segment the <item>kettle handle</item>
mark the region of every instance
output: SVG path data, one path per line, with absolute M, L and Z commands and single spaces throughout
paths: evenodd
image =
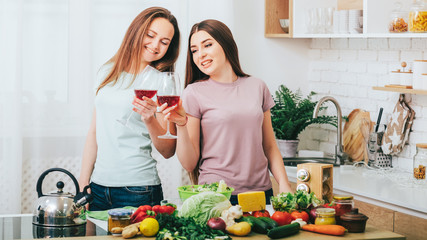
M 38 195 L 39 198 L 43 196 L 45 196 L 42 192 L 42 183 L 47 174 L 48 174 L 51 172 L 58 171 L 62 172 L 66 174 L 71 178 L 75 185 L 76 189 L 76 196 L 79 192 L 79 186 L 78 182 L 74 176 L 68 171 L 64 169 L 60 168 L 51 168 L 42 173 L 37 182 L 36 188 Z

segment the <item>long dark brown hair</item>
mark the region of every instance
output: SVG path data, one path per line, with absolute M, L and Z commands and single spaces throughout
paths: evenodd
M 229 61 L 235 74 L 241 77 L 246 77 L 250 75 L 244 73 L 241 68 L 238 54 L 238 50 L 237 45 L 229 28 L 225 24 L 220 21 L 212 19 L 208 19 L 203 21 L 199 23 L 194 24 L 190 32 L 188 43 L 188 47 L 186 65 L 185 87 L 190 84 L 197 81 L 202 80 L 206 80 L 210 77 L 199 70 L 193 60 L 193 55 L 190 48 L 191 44 L 191 38 L 196 32 L 203 31 L 207 32 L 210 35 L 218 42 L 224 51 L 226 59 Z
M 120 47 L 117 52 L 106 64 L 113 63 L 113 67 L 108 75 L 98 88 L 97 92 L 103 87 L 112 82 L 116 84 L 121 73 L 124 71 L 130 72 L 134 74 L 134 79 L 136 78 L 136 74 L 142 71 L 141 66 L 143 59 L 142 55 L 144 49 L 143 40 L 148 28 L 156 18 L 163 18 L 169 21 L 174 26 L 174 34 L 166 54 L 160 59 L 149 64 L 160 71 L 174 71 L 174 65 L 178 57 L 180 41 L 180 34 L 177 21 L 170 11 L 161 7 L 152 7 L 144 10 L 134 19 L 128 28 Z
M 233 37 L 231 30 L 223 23 L 217 20 L 209 19 L 203 21 L 199 23 L 194 24 L 190 32 L 188 43 L 188 50 L 187 55 L 186 66 L 185 87 L 192 83 L 197 81 L 209 79 L 209 76 L 203 73 L 196 65 L 193 60 L 193 55 L 191 51 L 191 38 L 196 32 L 201 31 L 205 31 L 210 35 L 219 43 L 223 50 L 226 58 L 231 65 L 234 72 L 237 76 L 244 77 L 250 76 L 242 71 L 240 64 L 238 54 L 238 50 L 237 45 Z M 198 184 L 199 171 L 200 161 L 200 157 L 198 163 L 196 167 L 193 171 L 188 173 L 190 179 L 193 184 Z

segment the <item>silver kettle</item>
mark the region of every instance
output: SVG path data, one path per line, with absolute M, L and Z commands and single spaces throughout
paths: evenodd
M 79 190 L 79 185 L 75 177 L 67 170 L 60 168 L 51 168 L 42 173 L 38 180 L 36 188 L 38 195 L 38 199 L 35 206 L 33 217 L 33 225 L 36 225 L 40 227 L 51 228 L 59 227 L 60 228 L 77 226 L 86 224 L 85 205 L 93 200 L 93 196 L 86 191 L 90 186 L 85 186 L 82 193 Z M 68 175 L 74 183 L 76 190 L 76 194 L 74 195 L 70 193 L 63 192 L 64 184 L 62 181 L 58 181 L 56 185 L 58 190 L 49 194 L 43 194 L 42 189 L 42 183 L 47 174 L 56 171 L 62 172 Z

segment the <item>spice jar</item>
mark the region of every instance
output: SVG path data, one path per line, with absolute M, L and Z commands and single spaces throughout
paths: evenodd
M 111 230 L 116 227 L 125 227 L 129 225 L 130 225 L 130 217 L 132 213 L 132 210 L 128 209 L 112 209 L 108 211 L 109 216 L 108 219 L 108 232 L 112 233 L 111 232 Z
M 409 13 L 409 30 L 410 32 L 419 33 L 426 32 L 427 30 L 427 9 L 424 4 L 422 0 L 415 0 L 413 5 Z
M 361 213 L 359 213 L 357 208 L 354 208 L 349 212 L 345 214 L 340 217 L 341 221 L 341 225 L 347 229 L 349 233 L 357 233 L 364 232 L 368 218 L 367 216 Z
M 424 181 L 426 180 L 426 176 L 427 156 L 427 143 L 419 143 L 415 145 L 417 150 L 416 152 L 413 163 L 414 163 L 413 167 L 414 171 L 414 175 L 415 179 L 421 180 Z
M 406 32 L 408 31 L 408 13 L 402 10 L 402 5 L 400 2 L 396 2 L 395 5 L 395 9 L 391 12 L 389 26 L 389 32 L 393 33 L 397 33 Z
M 316 214 L 315 225 L 334 225 L 336 224 L 335 213 L 335 209 L 331 208 L 319 208 L 317 209 L 316 210 Z
M 344 215 L 346 213 L 350 212 L 352 209 L 354 204 L 353 201 L 353 196 L 347 195 L 334 195 L 333 199 L 334 199 L 336 214 L 335 212 L 336 220 L 337 224 L 340 224 L 340 216 Z

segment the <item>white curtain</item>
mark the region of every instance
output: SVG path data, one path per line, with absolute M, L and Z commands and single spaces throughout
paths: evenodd
M 171 10 L 178 20 L 180 26 L 182 43 L 180 57 L 177 63 L 177 70 L 184 80 L 184 72 L 188 34 L 189 30 L 194 23 L 207 18 L 215 18 L 223 21 L 233 29 L 233 1 L 162 0 L 0 0 L 0 207 L 0 214 L 31 213 L 37 197 L 36 183 L 41 173 L 49 168 L 56 167 L 67 169 L 78 179 L 83 148 L 93 108 L 93 82 L 98 68 L 112 56 L 118 48 L 129 24 L 138 13 L 149 6 L 161 6 Z M 156 155 L 166 197 L 177 197 L 176 187 L 181 184 L 181 167 L 176 158 L 165 160 Z M 60 173 L 51 173 L 43 182 L 43 192 L 47 193 L 56 190 L 55 185 L 57 181 L 62 180 L 66 183 L 66 191 L 74 194 L 75 190 L 68 177 Z

